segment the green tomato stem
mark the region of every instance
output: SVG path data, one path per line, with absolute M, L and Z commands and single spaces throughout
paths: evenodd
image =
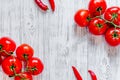
M 115 28 L 116 30 L 116 28 L 120 28 L 120 26 L 117 25 L 112 22 L 114 21 L 109 21 L 103 18 L 102 18 L 101 13 L 101 9 L 100 12 L 100 16 L 98 16 L 91 18 L 91 20 L 95 18 L 100 18 L 104 20 L 105 20 L 105 23 L 109 23 L 113 25 Z

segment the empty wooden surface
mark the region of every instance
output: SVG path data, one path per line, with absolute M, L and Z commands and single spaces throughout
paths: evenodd
M 73 18 L 74 14 L 78 9 L 83 8 L 87 9 L 88 4 L 89 0 L 55 0 L 56 4 L 56 11 L 53 13 L 50 8 L 47 12 L 44 12 L 38 8 L 34 2 L 34 0 L 0 0 L 0 37 L 6 36 L 10 37 L 15 40 L 17 45 L 19 45 L 22 43 L 27 43 L 31 45 L 34 48 L 35 52 L 34 56 L 39 57 L 43 62 L 45 66 L 45 68 L 43 72 L 39 75 L 34 77 L 34 80 L 76 80 L 74 76 L 73 72 L 71 68 L 72 65 L 76 66 L 79 71 L 81 74 L 84 80 L 91 80 L 89 75 L 87 71 L 88 69 L 92 69 L 96 74 L 98 76 L 98 80 L 120 80 L 119 78 L 120 74 L 120 46 L 114 47 L 109 46 L 104 40 L 104 36 L 94 36 L 90 34 L 86 28 L 80 28 L 75 25 L 74 20 Z M 108 7 L 113 6 L 118 6 L 120 5 L 120 1 L 118 0 L 106 0 L 108 5 Z M 13 78 L 10 79 L 9 77 L 2 72 L 2 69 L 0 69 L 0 80 L 13 80 Z M 46 4 L 50 7 L 48 0 L 41 0 Z

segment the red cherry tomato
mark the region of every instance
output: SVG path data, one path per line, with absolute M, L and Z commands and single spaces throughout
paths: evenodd
M 32 75 L 26 72 L 22 73 L 19 73 L 19 76 L 17 76 L 13 79 L 16 80 L 33 80 Z
M 37 75 L 41 73 L 43 71 L 44 67 L 44 66 L 40 59 L 34 57 L 30 59 L 29 59 L 27 63 L 27 71 L 31 73 L 33 75 Z
M 27 44 L 21 44 L 16 50 L 16 54 L 19 59 L 22 60 L 26 60 L 32 58 L 34 51 L 32 47 Z
M 104 15 L 104 17 L 105 19 L 114 23 L 117 25 L 120 25 L 120 8 L 118 7 L 111 7 L 107 9 Z
M 0 54 L 3 54 L 1 55 L 6 56 L 11 55 L 11 53 L 13 53 L 16 47 L 16 43 L 11 39 L 7 37 L 3 37 L 1 38 L 0 39 Z
M 109 28 L 106 33 L 105 36 L 105 38 L 108 44 L 112 46 L 116 46 L 120 44 L 120 29 L 118 28 L 114 29 L 116 28 Z
M 86 10 L 80 9 L 82 10 L 78 10 L 75 14 L 74 19 L 77 24 L 82 27 L 86 27 L 89 23 L 90 19 L 90 14 L 88 10 Z
M 2 64 L 2 68 L 3 70 L 6 74 L 11 76 L 15 74 L 13 73 L 17 73 L 21 72 L 22 66 L 22 64 L 20 60 L 13 56 L 11 56 L 7 57 L 7 58 L 3 60 Z
M 107 25 L 103 19 L 97 18 L 93 18 L 95 19 L 92 19 L 88 27 L 90 32 L 95 35 L 101 35 L 105 33 L 107 29 Z
M 90 0 L 89 4 L 89 8 L 88 6 L 90 12 L 93 17 L 98 16 L 104 13 L 107 7 L 106 1 L 104 0 Z

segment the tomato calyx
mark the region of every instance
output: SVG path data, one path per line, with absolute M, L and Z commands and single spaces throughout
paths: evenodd
M 119 36 L 115 30 L 112 36 L 114 37 L 112 38 L 118 38 Z
M 10 68 L 13 72 L 15 76 L 16 75 L 16 71 L 15 70 L 16 67 L 13 63 L 10 67 Z
M 32 70 L 30 71 L 33 71 L 38 70 L 36 69 L 38 68 L 34 67 L 30 69 Z
M 87 18 L 86 18 L 88 22 L 92 19 L 88 16 Z
M 118 14 L 114 13 L 112 15 L 112 21 L 118 17 Z
M 102 24 L 99 23 L 95 25 L 100 29 L 101 27 L 102 29 Z
M 16 67 L 14 65 L 14 64 L 10 66 L 10 68 L 13 72 L 14 74 L 13 75 L 9 75 L 9 77 L 15 77 L 17 75 L 15 69 Z
M 30 67 L 32 68 L 28 67 L 25 69 L 28 71 L 32 71 L 33 72 L 38 70 L 35 65 L 34 67 Z
M 103 25 L 99 23 L 95 25 L 98 27 L 98 31 L 100 32 L 100 30 L 103 26 Z
M 0 47 L 0 51 L 1 51 L 3 46 L 1 44 Z
M 24 52 L 23 56 L 25 60 L 28 60 L 28 57 L 29 55 L 25 53 Z
M 96 10 L 96 11 L 101 12 L 102 10 L 101 6 L 100 8 L 99 6 Z
M 36 67 L 36 66 L 32 67 L 28 67 L 27 66 L 26 71 L 33 73 L 32 74 L 34 74 L 34 72 L 38 70 Z

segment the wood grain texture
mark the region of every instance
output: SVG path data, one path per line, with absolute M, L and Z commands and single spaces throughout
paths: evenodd
M 27 43 L 31 45 L 34 49 L 35 51 L 35 55 L 33 56 L 39 57 L 43 62 L 45 66 L 43 73 L 38 76 L 34 76 L 34 80 L 76 80 L 74 76 L 73 72 L 71 68 L 72 65 L 76 66 L 79 71 L 83 77 L 84 80 L 91 80 L 89 75 L 87 72 L 88 69 L 92 69 L 97 75 L 98 76 L 98 80 L 119 80 L 120 72 L 120 46 L 116 47 L 111 47 L 104 41 L 104 37 L 102 36 L 97 37 L 90 34 L 89 34 L 87 29 L 85 28 L 80 28 L 75 25 L 73 17 L 75 12 L 79 9 L 82 8 L 86 8 L 87 10 L 87 7 L 89 0 L 55 0 L 56 4 L 56 11 L 53 13 L 50 8 L 46 13 L 42 11 L 35 5 L 34 0 L 0 0 L 0 37 L 5 36 L 6 36 L 10 37 L 16 41 L 17 45 L 19 45 L 22 43 Z M 118 0 L 106 0 L 108 5 L 108 7 L 116 5 L 116 6 L 120 6 L 120 1 Z M 12 78 L 10 79 L 2 72 L 2 68 L 0 73 L 1 80 L 13 80 Z M 42 0 L 42 1 L 50 7 L 48 0 Z

